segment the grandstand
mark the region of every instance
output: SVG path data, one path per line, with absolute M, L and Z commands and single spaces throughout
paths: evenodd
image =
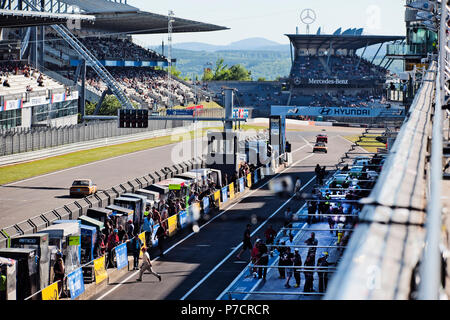
M 0 10 L 0 24 L 3 28 L 0 43 L 0 61 L 4 67 L 9 68 L 6 64 L 12 61 L 17 62 L 17 68 L 3 72 L 2 77 L 8 80 L 6 84 L 0 91 L 1 107 L 0 114 L 0 129 L 8 130 L 20 127 L 47 126 L 73 124 L 78 122 L 78 113 L 84 114 L 84 104 L 86 99 L 100 105 L 106 94 L 114 94 L 119 100 L 123 107 L 132 107 L 132 102 L 143 108 L 153 108 L 168 107 L 169 97 L 176 104 L 197 102 L 197 98 L 201 98 L 191 84 L 176 78 L 171 80 L 172 88 L 168 88 L 167 80 L 168 74 L 161 69 L 168 66 L 168 58 L 161 54 L 138 45 L 132 41 L 132 34 L 151 34 L 168 32 L 168 16 L 142 11 L 122 1 L 94 0 L 83 1 L 75 0 L 57 0 L 50 2 L 32 2 L 17 0 L 3 1 Z M 228 29 L 220 26 L 174 17 L 173 32 L 202 32 Z M 86 79 L 80 70 L 86 66 Z
M 331 35 L 317 34 L 313 35 L 305 34 L 287 34 L 293 49 L 291 70 L 288 78 L 273 82 L 208 82 L 203 85 L 214 92 L 216 100 L 220 103 L 223 87 L 228 86 L 237 90 L 238 102 L 241 107 L 253 108 L 253 114 L 260 116 L 270 116 L 270 105 L 281 105 L 319 107 L 357 107 L 384 106 L 386 101 L 385 92 L 386 77 L 389 73 L 388 68 L 393 60 L 383 58 L 377 66 L 374 62 L 381 47 L 386 42 L 398 41 L 404 38 L 400 36 L 385 36 L 363 35 L 363 29 L 348 29 L 341 33 L 341 27 Z M 364 58 L 364 53 L 368 46 L 380 45 L 375 57 Z M 361 56 L 356 53 L 359 49 L 363 49 Z

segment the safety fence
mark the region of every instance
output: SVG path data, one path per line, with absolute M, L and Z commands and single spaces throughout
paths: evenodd
M 3 156 L 32 151 L 48 148 L 106 138 L 129 135 L 152 131 L 182 127 L 190 124 L 191 121 L 175 120 L 149 120 L 148 128 L 119 128 L 116 121 L 97 121 L 67 126 L 47 128 L 18 129 L 13 131 L 0 132 L 0 156 Z
M 364 223 L 359 224 L 356 228 L 334 278 L 333 278 L 325 298 L 334 300 L 349 299 L 385 299 L 389 300 L 406 299 L 414 299 L 417 294 L 417 272 L 425 244 L 425 231 L 427 180 L 428 171 L 426 161 L 429 148 L 432 109 L 435 85 L 434 81 L 436 66 L 433 62 L 423 81 L 422 85 L 411 106 L 407 119 L 401 128 L 389 154 L 386 158 L 381 174 L 369 197 L 363 200 L 364 208 L 360 215 Z M 355 258 L 364 256 L 365 258 L 355 263 Z
M 200 220 L 211 214 L 213 210 L 217 211 L 223 209 L 229 202 L 238 197 L 268 176 L 275 174 L 276 170 L 284 161 L 285 155 L 282 156 L 258 168 L 222 187 L 209 196 L 205 196 L 197 203 L 190 205 L 186 204 L 186 209 L 181 211 L 154 225 L 151 237 L 151 247 L 159 246 L 156 233 L 160 225 L 164 225 L 167 237 L 171 238 L 177 233 Z M 111 273 L 129 267 L 129 252 L 127 247 L 127 243 L 120 244 L 114 248 L 115 264 L 108 269 L 108 256 L 104 255 L 81 266 L 64 277 L 59 288 L 56 281 L 47 287 L 35 293 L 26 299 L 58 300 L 62 291 L 69 294 L 70 299 L 79 298 L 86 290 L 83 272 L 83 267 L 93 266 L 94 271 L 91 280 L 96 286 L 109 278 Z M 111 194 L 111 198 L 118 195 L 121 188 L 121 193 L 130 192 L 142 188 L 180 173 L 204 166 L 204 159 L 197 159 L 192 162 L 172 167 L 178 171 L 170 170 L 163 171 L 164 175 L 154 172 L 158 179 L 151 176 L 152 182 L 146 176 L 147 185 L 140 178 L 111 189 L 117 194 Z M 71 214 L 62 215 L 57 219 L 77 219 L 77 214 L 93 206 L 93 200 L 88 206 L 83 207 L 77 202 L 79 211 Z M 145 231 L 138 235 L 144 247 L 146 246 Z M 104 199 L 100 204 L 99 200 L 96 205 L 103 206 L 109 204 L 108 200 Z M 41 219 L 48 218 L 44 215 L 40 215 Z M 84 197 L 85 202 L 91 202 Z M 68 205 L 63 208 L 68 210 Z M 35 230 L 28 230 L 34 233 Z M 142 183 L 137 186 L 137 182 Z M 56 213 L 54 209 L 53 216 Z M 31 222 L 31 219 L 26 222 Z

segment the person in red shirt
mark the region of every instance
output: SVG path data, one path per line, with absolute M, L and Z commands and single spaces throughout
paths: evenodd
M 271 243 L 272 245 L 275 238 L 277 234 L 275 230 L 274 230 L 272 225 L 271 225 L 266 229 L 265 233 L 266 243 L 270 245 Z
M 253 265 L 258 265 L 259 255 L 259 245 L 260 239 L 256 239 L 255 243 L 251 252 L 251 261 Z M 256 277 L 257 273 L 257 268 L 253 267 L 251 270 L 253 277 Z
M 117 246 L 119 243 L 118 230 L 116 229 L 114 229 L 113 233 L 110 234 L 107 240 L 107 247 L 109 264 L 112 266 L 114 265 L 113 257 L 112 252 L 113 248 Z

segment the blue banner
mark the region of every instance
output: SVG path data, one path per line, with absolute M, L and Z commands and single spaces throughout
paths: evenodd
M 222 202 L 224 203 L 228 201 L 228 187 L 226 187 L 228 186 L 224 187 L 221 189 L 222 195 Z
M 210 200 L 208 196 L 206 196 L 202 199 L 203 203 L 203 210 L 204 214 L 208 214 L 210 210 Z
M 193 116 L 194 110 L 175 109 L 168 109 L 166 112 L 167 115 L 178 115 L 189 116 Z
M 81 295 L 85 290 L 84 286 L 84 282 L 82 270 L 83 269 L 79 268 L 74 271 L 67 276 L 68 287 L 69 287 L 71 299 L 74 299 Z
M 239 192 L 244 192 L 245 190 L 245 186 L 244 177 L 241 177 L 239 180 Z
M 271 115 L 287 116 L 292 115 L 315 116 L 344 117 L 377 117 L 389 110 L 391 116 L 405 116 L 404 108 L 400 107 L 391 107 L 390 109 L 386 109 L 386 107 L 318 107 L 288 106 L 271 106 Z
M 254 183 L 255 185 L 258 181 L 258 172 L 259 171 L 255 170 L 253 175 L 254 179 Z
M 155 224 L 153 227 L 152 238 L 151 237 L 152 242 L 152 246 L 157 246 L 158 244 L 158 238 L 156 236 L 156 232 L 158 229 L 160 225 L 159 224 Z
M 182 229 L 188 225 L 188 213 L 185 211 L 180 211 L 178 215 L 179 219 L 179 222 Z
M 128 266 L 127 246 L 126 243 L 120 245 L 115 248 L 116 256 L 117 269 L 121 269 Z

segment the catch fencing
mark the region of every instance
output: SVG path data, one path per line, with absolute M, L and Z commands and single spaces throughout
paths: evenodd
M 148 128 L 119 128 L 116 120 L 102 121 L 91 121 L 84 123 L 74 125 L 57 127 L 27 128 L 20 128 L 8 131 L 0 131 L 0 156 L 3 156 L 55 147 L 69 144 L 85 142 L 99 139 L 129 135 L 145 132 L 168 129 L 186 126 L 193 122 L 189 121 L 177 120 L 175 116 L 173 120 L 149 120 Z M 205 110 L 205 111 L 198 115 L 199 119 L 208 116 L 222 116 L 224 110 L 220 109 Z

